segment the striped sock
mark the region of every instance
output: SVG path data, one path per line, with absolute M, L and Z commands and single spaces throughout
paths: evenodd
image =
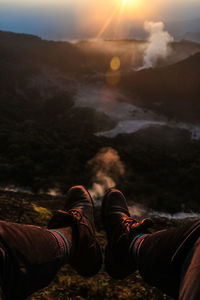
M 145 234 L 141 233 L 142 234 L 137 235 L 133 240 L 130 245 L 129 250 L 129 252 L 137 262 L 137 259 L 139 255 L 139 251 L 143 242 L 145 238 L 149 236 L 149 234 Z
M 70 248 L 69 243 L 66 238 L 62 233 L 57 230 L 48 230 L 55 238 L 57 241 L 60 251 L 60 255 L 64 258 L 66 262 L 68 262 L 70 255 Z

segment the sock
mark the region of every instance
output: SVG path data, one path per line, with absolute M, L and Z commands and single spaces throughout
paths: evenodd
M 56 240 L 60 250 L 60 254 L 62 258 L 63 257 L 66 264 L 69 260 L 70 256 L 71 244 L 67 239 L 59 230 L 54 230 L 54 229 L 52 230 L 48 230 L 54 237 Z
M 145 238 L 149 236 L 149 234 L 145 234 L 141 233 L 142 234 L 138 234 L 133 240 L 130 245 L 129 252 L 137 262 L 137 259 L 139 255 L 139 251 L 143 242 Z

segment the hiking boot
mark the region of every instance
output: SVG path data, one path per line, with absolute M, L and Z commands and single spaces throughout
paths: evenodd
M 67 198 L 65 204 L 64 211 L 58 211 L 53 217 L 50 222 L 48 227 L 55 229 L 62 228 L 62 234 L 64 227 L 71 226 L 72 228 L 72 238 L 74 242 L 74 246 L 71 252 L 69 263 L 80 275 L 88 277 L 95 275 L 100 269 L 102 264 L 102 256 L 100 247 L 96 239 L 95 234 L 94 216 L 93 214 L 94 206 L 93 201 L 87 190 L 82 186 L 73 186 L 67 193 Z
M 134 272 L 137 268 L 137 264 L 134 260 L 134 256 L 130 254 L 129 248 L 131 243 L 135 237 L 139 234 L 144 233 L 144 234 L 149 233 L 147 229 L 152 224 L 152 220 L 146 219 L 138 221 L 131 217 L 128 208 L 124 195 L 118 190 L 113 188 L 108 190 L 104 197 L 102 204 L 102 218 L 105 230 L 107 235 L 108 243 L 106 247 L 105 256 L 105 267 L 108 274 L 112 277 L 116 279 L 122 279 Z

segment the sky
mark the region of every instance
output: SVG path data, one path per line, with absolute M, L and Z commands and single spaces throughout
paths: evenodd
M 200 19 L 200 0 L 107 0 L 0 0 L 0 30 L 11 31 L 15 32 L 35 34 L 44 38 L 57 40 L 85 38 L 98 38 L 110 35 L 110 37 L 120 38 L 135 32 L 140 32 L 140 28 L 145 20 L 152 21 L 162 21 L 166 22 L 186 20 Z M 193 30 L 199 31 L 194 27 Z

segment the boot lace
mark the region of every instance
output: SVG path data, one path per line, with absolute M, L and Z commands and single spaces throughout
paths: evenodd
M 79 211 L 75 209 L 71 209 L 69 212 L 70 216 L 71 215 L 80 221 L 82 219 L 82 215 Z
M 133 227 L 134 227 L 134 225 L 138 222 L 136 220 L 130 217 L 131 218 L 128 218 L 122 221 L 122 223 L 128 231 Z
M 152 227 L 153 225 L 153 223 L 151 219 L 144 219 L 141 221 L 136 221 L 138 220 L 131 218 L 133 217 L 130 217 L 122 221 L 122 223 L 128 231 L 132 232 L 136 230 L 137 231 L 141 231 L 145 233 L 146 232 L 148 232 L 148 228 Z

